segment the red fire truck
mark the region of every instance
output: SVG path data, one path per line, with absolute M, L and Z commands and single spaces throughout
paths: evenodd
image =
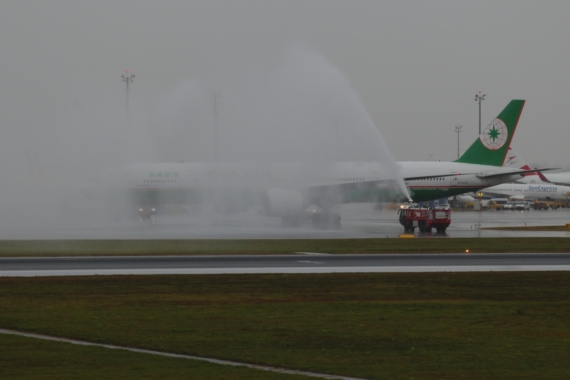
M 446 228 L 451 224 L 451 210 L 448 205 L 433 207 L 418 207 L 416 204 L 411 206 L 402 206 L 399 210 L 399 221 L 404 227 L 405 232 L 413 232 L 417 226 L 420 232 L 431 232 L 434 227 L 437 232 L 441 233 L 445 232 Z

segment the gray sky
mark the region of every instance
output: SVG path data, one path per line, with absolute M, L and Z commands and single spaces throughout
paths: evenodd
M 301 46 L 310 58 L 310 69 L 298 69 L 308 87 L 330 80 L 338 85 L 305 92 L 308 99 L 339 93 L 331 102 L 354 102 L 350 112 L 340 112 L 333 120 L 352 114 L 366 125 L 365 110 L 397 160 L 429 160 L 432 153 L 442 160 L 455 160 L 457 139 L 453 126 L 462 124 L 461 144 L 464 149 L 477 137 L 478 107 L 473 96 L 481 89 L 487 96 L 483 104 L 483 129 L 513 97 L 528 100 L 512 145 L 527 162 L 545 165 L 570 166 L 568 127 L 570 91 L 569 61 L 570 1 L 309 1 L 173 1 L 6 1 L 0 2 L 0 113 L 2 170 L 14 170 L 13 163 L 22 162 L 21 168 L 50 172 L 73 161 L 90 170 L 113 163 L 112 142 L 119 141 L 145 152 L 153 144 L 172 147 L 176 154 L 147 154 L 147 158 L 192 160 L 193 155 L 181 156 L 185 146 L 197 151 L 201 148 L 185 142 L 198 132 L 173 126 L 186 116 L 197 129 L 211 125 L 210 92 L 220 91 L 220 122 L 225 129 L 234 123 L 250 124 L 258 110 L 250 108 L 246 118 L 234 117 L 230 110 L 241 104 L 235 100 L 249 90 L 251 101 L 278 100 L 279 81 L 267 82 L 267 73 L 294 73 L 304 59 L 285 65 L 291 46 Z M 132 113 L 129 134 L 116 132 L 125 126 L 125 86 L 119 78 L 126 68 L 137 75 L 129 93 Z M 268 105 L 260 119 L 267 123 L 272 108 Z M 342 129 L 351 124 L 350 120 L 340 121 Z M 299 120 L 284 117 L 281 122 Z

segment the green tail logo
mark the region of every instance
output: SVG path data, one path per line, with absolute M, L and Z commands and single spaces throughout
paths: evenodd
M 526 100 L 512 100 L 490 125 L 484 129 L 479 137 L 461 157 L 456 162 L 498 166 L 502 166 L 515 131 Z

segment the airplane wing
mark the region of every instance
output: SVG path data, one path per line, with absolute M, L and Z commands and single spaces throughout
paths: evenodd
M 540 169 L 518 170 L 513 171 L 509 172 L 494 173 L 486 174 L 476 174 L 478 178 L 485 179 L 497 177 L 507 175 L 523 174 L 535 172 L 540 171 L 544 171 L 555 170 L 558 168 L 542 168 Z M 464 174 L 466 173 L 461 173 Z
M 558 168 L 546 168 L 542 169 L 520 170 L 516 170 L 509 172 L 483 174 L 470 172 L 468 173 L 453 173 L 442 175 L 423 176 L 409 177 L 404 178 L 404 181 L 417 180 L 421 180 L 433 178 L 448 177 L 467 175 L 471 175 L 475 174 L 480 178 L 491 178 L 500 176 L 518 174 L 522 174 L 540 171 L 556 170 Z

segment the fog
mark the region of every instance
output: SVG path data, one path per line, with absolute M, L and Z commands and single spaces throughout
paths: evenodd
M 221 87 L 213 89 L 198 79 L 182 83 L 166 94 L 160 94 L 141 107 L 152 112 L 142 117 L 137 115 L 137 124 L 129 133 L 142 137 L 146 148 L 137 150 L 136 161 L 173 162 L 242 161 L 246 162 L 271 161 L 370 161 L 393 162 L 393 158 L 379 132 L 347 78 L 323 56 L 303 46 L 293 46 L 283 50 L 282 63 L 264 72 L 249 72 L 245 70 L 232 78 L 228 78 Z M 218 159 L 214 148 L 216 125 L 218 133 Z M 134 112 L 144 113 L 140 108 Z
M 465 126 L 459 136 L 461 150 L 469 146 L 478 136 L 479 108 L 473 97 L 480 90 L 487 96 L 482 106 L 481 124 L 486 126 L 511 99 L 527 100 L 512 147 L 532 166 L 568 168 L 568 148 L 564 137 L 568 118 L 567 34 L 569 2 L 482 1 L 469 3 L 438 0 L 432 2 L 307 0 L 273 2 L 253 0 L 86 1 L 53 0 L 48 1 L 1 1 L 0 46 L 2 52 L 0 70 L 0 126 L 3 134 L 0 140 L 0 222 L 4 227 L 52 226 L 89 223 L 107 226 L 100 207 L 86 214 L 76 195 L 100 173 L 135 162 L 210 162 L 214 160 L 309 160 L 316 163 L 331 160 L 383 160 L 382 138 L 371 128 L 376 125 L 397 160 L 455 160 L 458 135 L 453 131 L 457 124 Z M 119 78 L 126 68 L 136 75 L 129 94 L 130 111 L 127 123 L 125 85 Z M 60 212 L 60 203 L 79 204 L 78 212 Z M 211 93 L 218 94 L 216 121 Z M 70 214 L 89 215 L 79 221 Z
M 348 78 L 325 57 L 307 46 L 291 45 L 284 48 L 273 66 L 261 71 L 254 64 L 236 67 L 217 80 L 216 89 L 207 78 L 196 78 L 181 82 L 173 88 L 154 92 L 144 97 L 123 94 L 105 99 L 97 99 L 90 96 L 88 91 L 69 106 L 69 114 L 47 114 L 42 126 L 34 126 L 35 135 L 16 135 L 4 155 L 11 157 L 2 163 L 7 180 L 2 183 L 3 196 L 0 203 L 3 229 L 30 229 L 23 237 L 45 236 L 43 228 L 55 231 L 79 225 L 94 227 L 110 226 L 118 222 L 110 217 L 106 198 L 101 193 L 100 178 L 121 180 L 107 175 L 110 171 L 135 163 L 173 163 L 240 162 L 245 163 L 298 162 L 330 164 L 341 161 L 377 162 L 381 178 L 394 181 L 403 193 L 405 188 L 389 150 Z M 110 186 L 124 188 L 126 184 L 121 181 Z M 199 215 L 209 222 L 212 216 Z M 136 223 L 135 219 L 121 222 Z

